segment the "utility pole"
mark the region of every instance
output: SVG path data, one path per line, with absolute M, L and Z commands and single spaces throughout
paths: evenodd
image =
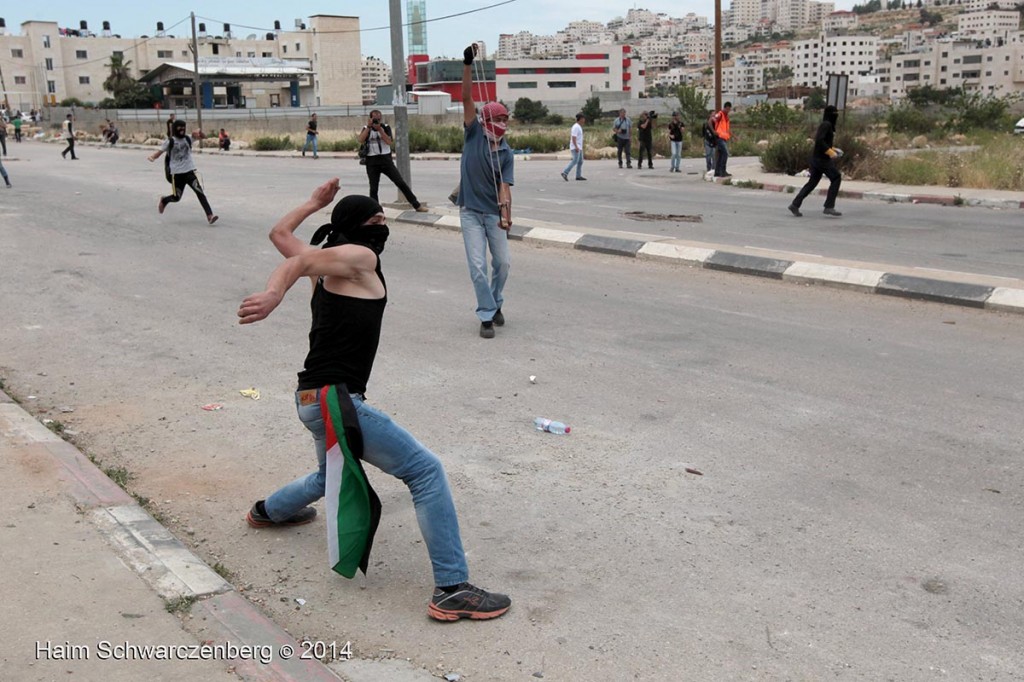
M 413 186 L 409 153 L 408 115 L 405 88 L 406 82 L 402 19 L 401 0 L 390 0 L 390 17 L 391 51 L 393 78 L 395 135 L 394 139 L 397 155 L 397 168 L 408 185 Z M 402 203 L 407 202 L 404 196 L 399 190 L 397 202 Z
M 192 46 L 194 69 L 193 88 L 197 113 L 197 125 L 200 132 L 203 130 L 202 119 L 202 105 L 200 89 L 199 59 L 198 54 L 198 45 L 196 27 L 195 15 L 193 11 L 191 15 L 192 39 Z
M 0 91 L 2 91 L 2 101 L 3 107 L 6 111 L 10 112 L 10 107 L 8 103 L 7 93 L 6 86 L 3 76 L 2 67 L 0 67 Z M 4 125 L 1 121 L 0 125 Z
M 715 0 L 715 72 L 714 76 L 715 80 L 715 112 L 722 110 L 722 89 L 721 78 L 722 60 L 721 56 L 722 40 L 721 23 L 722 19 L 721 0 Z

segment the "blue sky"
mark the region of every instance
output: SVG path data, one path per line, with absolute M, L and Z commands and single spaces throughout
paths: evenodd
M 99 32 L 104 20 L 111 22 L 113 32 L 128 37 L 154 34 L 157 21 L 163 21 L 166 27 L 188 17 L 191 10 L 204 18 L 209 32 L 220 32 L 222 23 L 230 23 L 235 34 L 247 35 L 272 29 L 275 18 L 283 28 L 293 27 L 296 17 L 305 20 L 313 14 L 359 15 L 361 24 L 361 50 L 364 55 L 378 56 L 390 62 L 390 39 L 388 30 L 366 30 L 389 25 L 389 0 L 365 0 L 361 2 L 325 2 L 321 0 L 299 0 L 284 10 L 280 1 L 248 0 L 244 3 L 222 0 L 206 0 L 193 6 L 175 2 L 151 3 L 90 3 L 79 0 L 46 0 L 45 3 L 5 2 L 0 14 L 7 22 L 8 31 L 19 34 L 21 22 L 32 19 L 55 21 L 62 27 L 78 28 L 80 20 L 86 20 L 91 31 Z M 606 22 L 634 7 L 680 16 L 691 12 L 713 18 L 714 0 L 656 0 L 634 3 L 617 0 L 515 0 L 510 3 L 464 16 L 430 23 L 428 29 L 428 50 L 432 56 L 456 56 L 473 40 L 486 40 L 488 52 L 497 49 L 498 34 L 526 30 L 541 34 L 550 34 L 564 27 L 570 20 L 583 19 Z M 428 19 L 494 5 L 503 0 L 426 0 Z M 190 29 L 187 20 L 172 31 L 174 35 L 186 35 Z M 853 0 L 838 0 L 837 8 L 850 8 Z M 728 8 L 730 0 L 722 0 L 724 10 Z

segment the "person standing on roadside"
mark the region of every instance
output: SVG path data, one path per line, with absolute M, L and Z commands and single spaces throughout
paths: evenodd
M 366 196 L 346 195 L 334 206 L 330 222 L 318 228 L 309 245 L 295 237 L 295 231 L 308 218 L 331 204 L 340 187 L 336 177 L 315 189 L 310 199 L 285 214 L 271 229 L 270 240 L 285 259 L 271 274 L 264 291 L 245 297 L 237 312 L 240 324 L 250 324 L 268 318 L 299 279 L 308 277 L 312 284 L 312 324 L 308 336 L 309 348 L 294 398 L 299 418 L 312 435 L 319 468 L 254 503 L 245 520 L 253 528 L 300 526 L 312 522 L 317 512 L 310 504 L 326 496 L 329 556 L 333 571 L 351 579 L 360 568 L 365 574 L 382 507 L 362 466 L 363 461 L 403 481 L 412 495 L 417 521 L 432 565 L 434 587 L 428 606 L 428 617 L 441 621 L 493 619 L 506 613 L 512 602 L 506 595 L 488 592 L 469 583 L 469 572 L 450 486 L 441 459 L 365 398 L 366 389 L 378 349 L 388 292 L 380 260 L 390 232 L 381 205 Z
M 155 161 L 166 152 L 170 160 L 172 195 L 159 198 L 158 211 L 162 215 L 168 203 L 179 202 L 186 186 L 192 188 L 205 212 L 208 223 L 212 225 L 218 220 L 218 216 L 214 214 L 197 175 L 191 149 L 192 141 L 187 134 L 185 121 L 175 121 L 172 130 L 172 137 L 166 139 L 159 149 L 148 157 L 149 162 Z
M 313 158 L 318 159 L 318 129 L 317 114 L 313 112 L 307 124 L 306 139 L 302 151 L 302 156 L 305 157 L 307 148 L 312 144 L 313 152 Z
M 679 112 L 677 111 L 672 113 L 672 117 L 668 125 L 668 133 L 671 150 L 670 172 L 680 173 L 681 156 L 683 143 L 683 137 L 685 130 L 685 125 L 681 120 Z
M 76 156 L 74 148 L 75 144 L 75 137 L 73 125 L 73 115 L 69 113 L 63 123 L 63 136 L 67 143 L 67 147 L 61 152 L 62 158 L 67 158 L 67 154 L 70 152 L 72 160 L 78 160 Z
M 810 174 L 807 182 L 787 208 L 795 217 L 802 217 L 801 206 L 806 197 L 817 187 L 823 174 L 830 180 L 823 213 L 828 216 L 837 217 L 843 215 L 834 209 L 841 181 L 841 174 L 835 165 L 835 159 L 843 157 L 843 150 L 834 146 L 835 129 L 839 110 L 833 105 L 826 105 L 823 114 L 823 119 L 816 132 L 810 163 Z
M 7 121 L 4 119 L 0 119 L 0 148 L 2 148 L 2 155 L 5 156 L 7 155 L 7 147 L 6 143 L 7 137 Z
M 618 167 L 623 168 L 622 158 L 623 150 L 625 150 L 626 156 L 626 168 L 632 168 L 631 145 L 632 121 L 627 117 L 625 108 L 619 110 L 618 116 L 613 122 L 613 131 L 617 146 L 617 151 Z
M 732 106 L 731 102 L 725 102 L 721 110 L 711 115 L 709 119 L 709 124 L 715 132 L 716 141 L 715 177 L 727 178 L 732 176 L 727 173 L 728 147 L 728 142 L 731 138 L 730 115 Z
M 358 137 L 359 144 L 366 145 L 365 167 L 369 183 L 369 196 L 375 201 L 379 201 L 378 194 L 380 178 L 383 174 L 391 180 L 417 212 L 427 212 L 427 207 L 421 204 L 400 173 L 393 160 L 392 153 L 393 136 L 390 127 L 382 121 L 382 113 L 375 109 L 370 112 L 368 123 L 363 128 Z
M 465 49 L 462 88 L 464 115 L 464 148 L 460 163 L 460 185 L 456 203 L 460 208 L 460 223 L 471 278 L 477 301 L 476 313 L 481 324 L 479 333 L 482 338 L 495 338 L 495 326 L 504 326 L 505 318 L 502 312 L 503 292 L 510 269 L 510 252 L 507 232 L 511 227 L 511 187 L 514 183 L 514 156 L 505 137 L 509 118 L 507 109 L 498 102 L 487 103 L 480 110 L 479 119 L 472 93 L 472 65 L 479 49 L 474 43 Z M 491 274 L 488 278 L 487 253 L 489 247 L 491 256 Z
M 639 147 L 637 159 L 637 168 L 641 169 L 643 165 L 643 159 L 646 152 L 649 169 L 653 169 L 653 132 L 655 125 L 656 112 L 642 112 L 637 126 Z
M 8 173 L 3 165 L 2 160 L 0 160 L 0 177 L 2 177 L 5 183 L 6 188 L 11 188 L 12 186 L 9 177 Z
M 20 112 L 17 112 L 13 120 L 14 130 L 14 138 L 16 143 L 20 143 L 22 140 L 21 130 L 23 121 Z
M 570 146 L 571 160 L 561 174 L 563 180 L 568 181 L 568 174 L 575 166 L 576 170 L 575 179 L 578 181 L 586 181 L 586 178 L 582 176 L 582 168 L 584 160 L 583 131 L 583 125 L 586 123 L 584 113 L 577 113 L 575 123 L 571 128 L 570 141 Z

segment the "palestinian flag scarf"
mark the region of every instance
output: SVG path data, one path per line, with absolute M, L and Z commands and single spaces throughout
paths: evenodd
M 328 536 L 329 559 L 332 570 L 348 578 L 354 578 L 357 568 L 366 574 L 373 539 L 381 517 L 381 503 L 366 477 L 361 461 L 363 453 L 363 441 L 356 411 L 345 384 L 324 387 L 320 392 L 320 408 L 326 428 L 326 489 L 325 493 Z

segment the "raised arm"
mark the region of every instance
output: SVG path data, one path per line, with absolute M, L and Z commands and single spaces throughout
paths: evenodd
M 467 125 L 471 124 L 476 118 L 476 109 L 472 94 L 472 64 L 478 52 L 478 47 L 475 43 L 464 50 L 464 65 L 462 81 L 462 96 L 464 112 L 464 123 Z
M 302 253 L 320 250 L 307 244 L 295 237 L 294 232 L 307 218 L 330 204 L 339 190 L 339 178 L 335 177 L 315 189 L 310 199 L 291 210 L 277 222 L 271 230 L 269 236 L 271 241 L 282 255 L 286 258 L 291 258 Z

